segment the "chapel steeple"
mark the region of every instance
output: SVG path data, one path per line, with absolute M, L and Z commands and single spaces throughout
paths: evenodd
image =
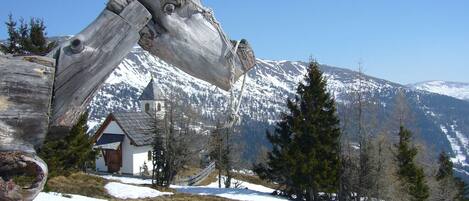
M 162 87 L 158 86 L 153 77 L 152 77 L 149 83 L 143 91 L 142 95 L 139 98 L 141 109 L 142 111 L 150 114 L 161 113 L 164 111 L 164 110 L 166 99 L 163 92 Z

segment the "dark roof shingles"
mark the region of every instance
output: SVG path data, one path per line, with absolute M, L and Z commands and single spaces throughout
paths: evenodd
M 134 142 L 136 146 L 140 146 L 151 145 L 153 140 L 153 136 L 155 131 L 155 120 L 150 116 L 146 113 L 142 112 L 120 112 L 118 113 L 112 113 L 115 119 L 129 137 Z

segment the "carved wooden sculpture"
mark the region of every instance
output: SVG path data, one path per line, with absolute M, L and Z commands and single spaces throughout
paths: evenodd
M 199 0 L 111 0 L 96 20 L 80 33 L 51 53 L 52 58 L 40 57 L 22 57 L 0 56 L 0 200 L 33 200 L 43 188 L 47 175 L 47 166 L 35 153 L 35 149 L 41 146 L 47 133 L 65 135 L 84 110 L 96 92 L 109 75 L 122 60 L 135 44 L 139 43 L 144 49 L 181 69 L 194 77 L 204 80 L 226 90 L 230 88 L 230 80 L 236 79 L 253 67 L 255 63 L 254 55 L 247 42 L 237 43 L 229 41 L 210 11 L 202 6 Z M 15 185 L 14 176 L 27 174 L 34 178 L 29 188 Z

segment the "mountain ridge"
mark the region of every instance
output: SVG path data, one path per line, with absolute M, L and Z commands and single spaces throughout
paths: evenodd
M 224 113 L 227 107 L 229 93 L 200 80 L 194 79 L 187 74 L 136 46 L 110 76 L 90 104 L 90 126 L 97 126 L 108 113 L 120 111 L 134 111 L 139 110 L 138 97 L 152 76 L 165 92 L 170 93 L 186 103 L 192 105 L 201 116 L 208 121 L 214 121 L 225 118 Z M 387 122 L 387 116 L 391 116 L 395 102 L 394 98 L 400 91 L 404 93 L 416 118 L 415 125 L 420 137 L 438 151 L 445 150 L 451 153 L 453 161 L 459 171 L 469 175 L 469 166 L 466 159 L 469 158 L 469 143 L 468 139 L 469 125 L 469 102 L 425 91 L 416 90 L 411 87 L 366 75 L 362 75 L 362 83 L 365 97 L 374 102 L 377 109 L 376 115 L 380 122 Z M 248 73 L 243 101 L 240 111 L 242 119 L 241 132 L 243 141 L 248 144 L 243 151 L 246 159 L 253 160 L 260 146 L 268 146 L 265 136 L 265 129 L 271 129 L 280 118 L 282 112 L 286 112 L 285 104 L 287 98 L 294 98 L 298 82 L 303 80 L 307 67 L 307 63 L 299 61 L 278 61 L 258 59 L 256 67 Z M 320 65 L 328 82 L 327 88 L 336 100 L 340 114 L 342 107 L 350 102 L 350 94 L 356 92 L 360 76 L 356 71 L 325 65 Z M 241 80 L 235 84 L 235 90 L 237 94 L 241 84 Z
M 425 81 L 407 85 L 408 86 L 414 89 L 426 91 L 443 95 L 445 95 L 459 99 L 469 101 L 469 83 L 462 82 L 448 81 L 436 80 L 433 80 L 429 81 Z

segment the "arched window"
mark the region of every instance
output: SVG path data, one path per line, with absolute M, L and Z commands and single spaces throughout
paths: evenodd
M 159 102 L 157 106 L 157 111 L 161 111 L 161 104 Z
M 146 103 L 145 106 L 145 112 L 149 112 L 150 108 L 150 107 L 149 103 Z

